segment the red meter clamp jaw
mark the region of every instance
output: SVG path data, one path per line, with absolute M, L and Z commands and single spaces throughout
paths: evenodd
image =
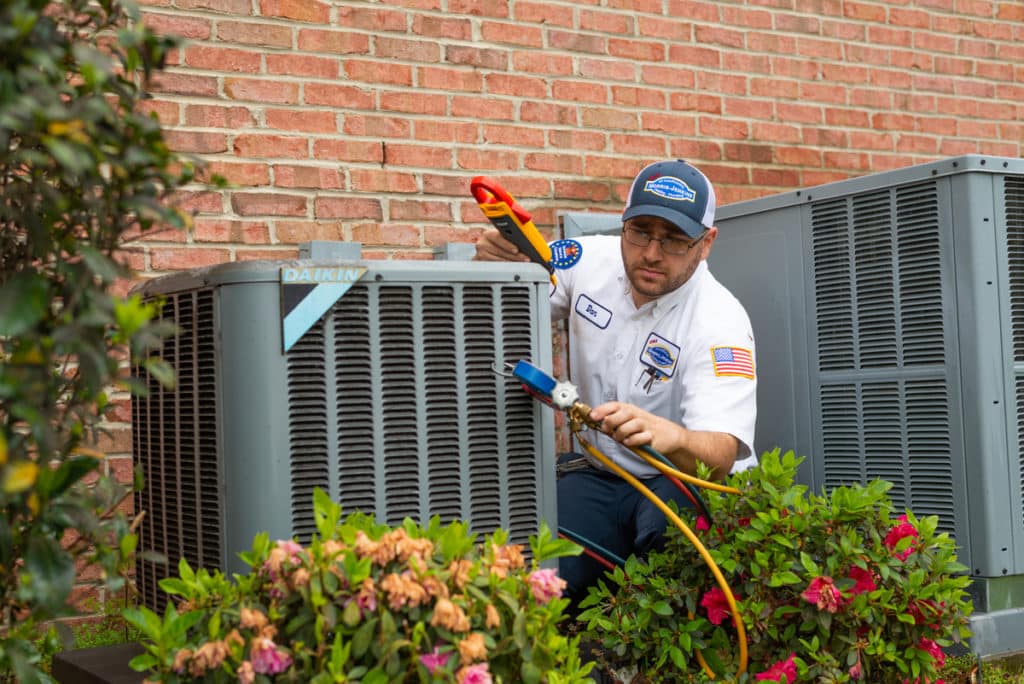
M 548 271 L 552 285 L 556 284 L 553 267 L 551 263 L 552 255 L 550 248 L 533 223 L 531 215 L 516 202 L 514 198 L 495 181 L 485 176 L 478 176 L 471 180 L 471 191 L 480 208 L 495 228 L 533 262 L 541 265 Z

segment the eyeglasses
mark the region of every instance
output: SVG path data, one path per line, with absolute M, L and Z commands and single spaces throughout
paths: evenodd
M 647 232 L 634 228 L 623 226 L 623 236 L 628 243 L 640 247 L 646 247 L 652 242 L 658 242 L 661 249 L 664 253 L 674 255 L 683 255 L 700 243 L 708 233 L 707 227 L 696 239 L 688 240 L 673 237 L 655 238 Z

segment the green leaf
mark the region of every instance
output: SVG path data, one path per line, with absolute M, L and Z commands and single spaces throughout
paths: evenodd
M 540 668 L 528 661 L 524 661 L 520 669 L 524 684 L 538 684 L 543 681 L 543 673 Z
M 144 360 L 142 365 L 146 370 L 160 385 L 168 390 L 174 390 L 176 386 L 176 375 L 172 366 L 166 361 L 157 357 L 151 357 Z
M 25 562 L 25 571 L 31 579 L 28 585 L 22 587 L 22 592 L 29 591 L 35 602 L 45 609 L 55 614 L 64 613 L 64 605 L 71 592 L 75 578 L 74 558 L 62 548 L 58 540 L 40 535 L 34 535 L 28 541 Z
M 661 600 L 663 601 L 656 601 L 651 607 L 652 612 L 662 616 L 670 616 L 674 614 L 673 608 L 669 604 L 667 601 Z
M 804 581 L 793 572 L 786 570 L 772 575 L 769 579 L 768 586 L 775 587 L 790 585 L 800 584 Z
M 365 622 L 358 628 L 352 638 L 352 655 L 358 660 L 366 653 L 372 640 L 377 620 L 376 618 L 371 618 Z
M 362 680 L 362 684 L 388 684 L 391 678 L 385 671 L 376 668 L 366 673 Z
M 78 247 L 83 260 L 93 273 L 107 283 L 112 283 L 121 275 L 120 270 L 116 263 L 99 250 L 88 244 L 84 244 Z M 141 307 L 139 295 L 132 295 L 133 306 Z M 115 313 L 118 305 L 124 306 L 124 302 L 115 299 Z M 127 335 L 134 334 L 134 330 Z
M 63 462 L 55 469 L 42 471 L 39 477 L 40 493 L 47 498 L 55 498 L 63 494 L 69 488 L 80 481 L 88 475 L 99 470 L 101 462 L 93 456 L 74 456 Z
M 521 610 L 516 612 L 513 624 L 513 636 L 516 646 L 521 649 L 526 648 L 528 642 L 526 632 L 526 612 Z
M 85 146 L 67 141 L 63 139 L 50 136 L 45 136 L 42 141 L 45 147 L 59 164 L 72 174 L 87 173 L 93 166 L 95 162 Z
M 32 272 L 20 272 L 6 280 L 0 287 L 0 337 L 16 338 L 30 331 L 42 320 L 48 309 L 50 300 L 49 287 L 45 278 Z
M 800 553 L 800 562 L 810 577 L 817 577 L 822 574 L 817 564 L 813 560 L 810 555 L 802 551 Z

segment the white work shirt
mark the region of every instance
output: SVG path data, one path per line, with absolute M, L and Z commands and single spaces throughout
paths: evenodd
M 568 319 L 570 350 L 570 379 L 578 388 L 581 400 L 592 407 L 611 401 L 631 403 L 651 413 L 680 424 L 689 430 L 723 432 L 735 436 L 741 444 L 732 472 L 738 472 L 758 463 L 753 448 L 756 408 L 756 389 L 753 334 L 748 316 L 739 301 L 712 276 L 704 260 L 682 287 L 642 306 L 635 307 L 622 259 L 619 236 L 592 236 L 575 239 L 578 262 L 555 272 L 557 284 L 551 295 L 552 320 Z M 608 436 L 594 430 L 585 430 L 583 436 L 610 459 L 638 477 L 652 477 L 660 472 Z

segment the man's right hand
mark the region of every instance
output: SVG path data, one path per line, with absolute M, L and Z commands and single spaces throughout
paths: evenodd
M 473 260 L 490 261 L 513 261 L 526 262 L 530 259 L 520 252 L 516 245 L 508 240 L 495 228 L 487 228 L 478 238 L 476 242 L 476 253 Z

